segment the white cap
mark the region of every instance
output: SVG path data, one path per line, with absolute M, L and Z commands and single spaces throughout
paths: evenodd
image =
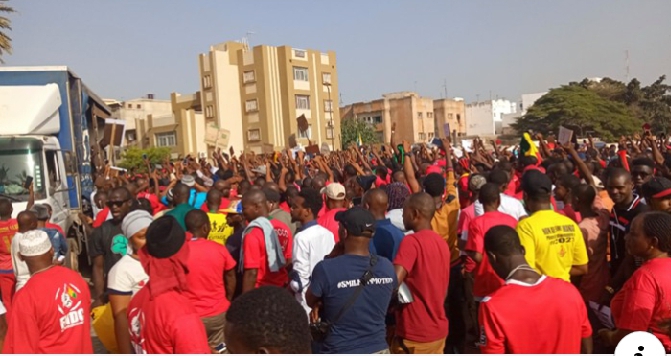
M 38 256 L 46 254 L 51 250 L 52 246 L 51 242 L 46 232 L 38 230 L 33 230 L 25 233 L 19 233 L 13 238 L 19 238 L 19 251 L 20 255 L 28 257 L 33 256 Z
M 344 200 L 346 196 L 346 190 L 344 186 L 338 183 L 331 183 L 326 187 L 322 188 L 320 192 L 321 194 L 325 194 L 329 199 L 334 200 Z

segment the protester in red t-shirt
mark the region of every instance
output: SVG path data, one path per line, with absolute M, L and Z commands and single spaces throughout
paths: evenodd
M 53 354 L 57 353 L 82 354 L 92 354 L 93 350 L 90 329 L 90 307 L 91 299 L 88 285 L 79 274 L 69 269 L 53 264 L 54 251 L 48 235 L 42 231 L 34 230 L 23 234 L 19 243 L 19 258 L 25 262 L 31 275 L 25 286 L 16 294 L 13 303 L 15 309 L 11 315 L 2 353 L 31 354 Z
M 338 183 L 332 183 L 327 187 L 322 189 L 321 193 L 326 195 L 326 202 L 325 200 L 326 212 L 317 219 L 317 223 L 334 234 L 335 243 L 339 243 L 339 224 L 335 219 L 335 214 L 339 212 L 347 209 L 346 190 L 344 186 Z
M 391 346 L 392 353 L 401 353 L 402 348 L 414 349 L 414 353 L 443 353 L 449 326 L 444 307 L 449 281 L 450 250 L 442 237 L 432 230 L 431 221 L 435 213 L 435 204 L 433 198 L 425 193 L 418 193 L 410 196 L 404 207 L 403 218 L 406 228 L 415 232 L 404 237 L 399 247 L 398 253 L 393 261 L 399 283 L 405 283 L 414 299 L 411 303 L 401 305 L 396 314 L 396 335 L 400 338 L 395 338 Z
M 503 285 L 503 280 L 496 275 L 489 262 L 486 254 L 484 250 L 484 236 L 493 226 L 504 225 L 515 229 L 517 225 L 517 220 L 509 215 L 498 211 L 500 203 L 500 192 L 499 188 L 496 184 L 488 183 L 482 187 L 479 193 L 479 200 L 484 209 L 484 214 L 473 219 L 470 224 L 468 230 L 468 238 L 465 249 L 468 254 L 478 265 L 473 272 L 474 277 L 473 294 L 476 301 L 479 302 L 485 297 L 491 294 Z
M 206 330 L 210 347 L 215 349 L 221 344 L 225 342 L 224 337 L 225 314 L 229 307 L 236 287 L 235 262 L 226 248 L 216 242 L 207 240 L 211 227 L 208 216 L 205 212 L 198 210 L 193 210 L 187 213 L 185 220 L 187 228 L 192 235 L 189 244 L 190 251 L 188 262 L 189 274 L 187 275 L 188 289 L 185 294 L 202 320 Z
M 627 250 L 634 256 L 640 258 L 645 262 L 641 265 L 613 298 L 610 305 L 613 318 L 617 329 L 613 330 L 603 329 L 599 331 L 599 335 L 607 344 L 615 346 L 628 334 L 635 331 L 647 331 L 655 335 L 662 343 L 668 354 L 671 350 L 671 339 L 667 333 L 659 327 L 662 321 L 671 318 L 671 311 L 669 307 L 671 292 L 671 259 L 669 255 L 671 251 L 671 215 L 665 212 L 648 212 L 635 217 L 632 223 L 630 232 L 627 236 L 626 243 Z
M 4 199 L 0 199 L 0 295 L 7 311 L 10 312 L 12 299 L 16 280 L 13 269 L 11 253 L 11 244 L 13 237 L 18 230 L 18 224 L 17 220 L 11 218 L 13 211 L 11 201 Z
M 193 305 L 186 296 L 189 286 L 187 281 L 189 246 L 185 239 L 185 232 L 173 216 L 164 216 L 152 222 L 146 233 L 146 244 L 140 251 L 140 260 L 145 271 L 149 277 L 149 282 L 132 298 L 128 308 L 128 326 L 134 351 L 138 354 L 158 354 L 211 353 L 205 328 Z
M 264 193 L 260 190 L 250 190 L 242 197 L 243 214 L 249 224 L 243 233 L 242 252 L 243 285 L 242 289 L 243 293 L 260 286 L 269 285 L 284 287 L 288 284 L 288 273 L 285 266 L 291 260 L 293 245 L 292 235 L 288 227 L 278 220 L 268 220 L 268 204 Z M 275 263 L 270 265 L 269 253 Z M 272 246 L 272 250 L 267 249 Z
M 481 327 L 480 346 L 482 353 L 503 354 L 507 353 L 532 354 L 575 354 L 592 352 L 592 331 L 587 315 L 586 305 L 577 289 L 568 282 L 538 274 L 525 260 L 525 253 L 515 229 L 504 225 L 492 227 L 485 235 L 484 241 L 485 250 L 492 267 L 499 277 L 505 280 L 504 285 L 481 302 L 479 312 L 479 323 Z

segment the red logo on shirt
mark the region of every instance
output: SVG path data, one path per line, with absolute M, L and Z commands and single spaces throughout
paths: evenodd
M 143 347 L 145 341 L 141 334 L 142 328 L 145 322 L 144 318 L 144 314 L 140 308 L 132 308 L 128 314 L 130 328 L 131 343 L 136 354 L 147 354 Z
M 82 306 L 82 302 L 80 297 L 81 291 L 73 284 L 65 283 L 62 288 L 59 288 L 55 296 L 55 300 L 60 300 L 60 305 L 58 305 L 58 310 L 61 315 L 59 320 L 61 329 L 62 332 L 69 328 L 84 324 L 84 311 Z
M 562 244 L 560 251 L 559 250 L 559 255 L 560 257 L 564 257 L 566 253 L 566 252 L 563 245 Z

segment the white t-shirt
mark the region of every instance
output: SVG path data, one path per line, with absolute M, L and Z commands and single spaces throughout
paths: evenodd
M 311 309 L 305 300 L 305 293 L 308 288 L 311 276 L 315 266 L 331 253 L 335 245 L 335 241 L 333 233 L 327 229 L 315 223 L 315 224 L 297 233 L 294 238 L 293 255 L 292 254 L 293 269 L 298 275 L 300 279 L 300 284 L 296 281 L 291 281 L 291 288 L 296 292 L 296 299 L 304 308 L 309 315 Z
M 406 230 L 403 220 L 403 209 L 394 209 L 389 211 L 388 211 L 386 215 L 386 218 L 390 219 L 391 222 L 393 226 L 394 226 L 400 230 L 406 235 L 413 233 L 413 231 Z
M 520 201 L 516 199 L 505 194 L 501 193 L 500 198 L 501 201 L 498 210 L 499 212 L 504 213 L 511 216 L 519 221 L 521 217 L 528 215 L 524 207 Z M 475 213 L 475 217 L 480 216 L 484 214 L 484 209 L 482 205 L 479 201 L 474 202 Z
M 26 284 L 30 277 L 30 272 L 28 268 L 26 263 L 19 258 L 19 240 L 23 237 L 24 233 L 17 232 L 14 236 L 11 245 L 11 249 L 12 261 L 14 273 L 16 277 L 16 281 L 15 292 L 19 291 L 22 287 Z
M 107 290 L 110 294 L 125 295 L 134 295 L 148 282 L 149 278 L 142 266 L 140 261 L 129 255 L 124 255 L 111 269 L 108 276 Z

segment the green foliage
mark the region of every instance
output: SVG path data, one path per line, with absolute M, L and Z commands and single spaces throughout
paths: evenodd
M 11 24 L 11 20 L 7 16 L 7 15 L 15 12 L 15 10 L 7 4 L 7 0 L 0 0 L 0 64 L 4 63 L 1 57 L 5 54 L 12 54 L 12 48 L 11 39 L 7 33 L 12 29 Z
M 379 142 L 378 138 L 372 125 L 364 121 L 350 118 L 351 119 L 345 119 L 341 121 L 341 137 L 343 149 L 347 148 L 352 143 L 357 143 L 358 136 L 360 133 L 363 144 L 370 144 Z
M 143 156 L 145 153 L 152 164 L 161 164 L 171 155 L 171 149 L 166 147 L 153 147 L 146 149 L 142 149 L 135 147 L 130 147 L 122 154 L 123 161 L 119 163 L 119 166 L 130 170 L 133 169 L 140 172 L 146 172 L 146 164 L 144 161 Z
M 559 125 L 572 129 L 580 135 L 585 135 L 589 131 L 594 131 L 594 135 L 607 140 L 640 132 L 643 123 L 651 124 L 653 132 L 667 132 L 671 122 L 671 86 L 664 84 L 665 76 L 661 76 L 649 86 L 642 87 L 640 81 L 634 78 L 628 84 L 605 77 L 599 82 L 586 79 L 580 82 L 572 82 L 567 85 L 552 90 L 536 102 L 514 127 L 519 131 L 534 130 L 545 134 L 551 130 L 556 132 Z

